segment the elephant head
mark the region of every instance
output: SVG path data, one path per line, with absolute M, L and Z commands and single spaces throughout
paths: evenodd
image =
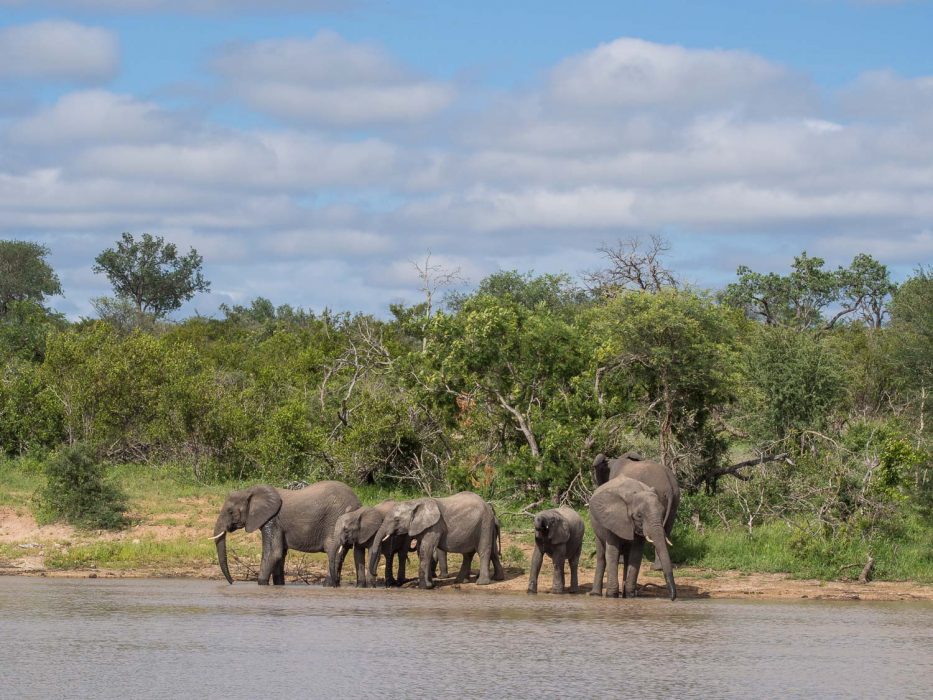
M 338 557 L 344 549 L 349 549 L 358 544 L 364 543 L 373 538 L 383 521 L 382 517 L 378 511 L 369 507 L 362 507 L 355 510 L 349 510 L 338 518 L 335 525 L 335 538 L 339 546 Z
M 605 529 L 611 532 L 620 539 L 630 541 L 638 537 L 643 537 L 655 546 L 670 594 L 671 601 L 676 598 L 676 589 L 664 526 L 665 508 L 655 490 L 638 481 L 625 477 L 619 477 L 597 489 L 590 501 L 591 517 Z
M 595 457 L 591 467 L 595 484 L 600 486 L 608 481 L 611 476 L 611 467 L 609 458 L 605 454 L 601 453 Z M 643 461 L 644 457 L 640 453 L 633 451 L 628 451 L 622 455 L 617 459 L 632 461 Z
M 219 564 L 226 579 L 232 584 L 233 580 L 228 569 L 225 539 L 227 533 L 244 527 L 247 532 L 252 532 L 262 527 L 279 512 L 282 504 L 281 496 L 271 486 L 259 485 L 247 489 L 233 492 L 228 495 L 215 524 L 213 538 L 216 544 Z
M 396 504 L 392 511 L 385 517 L 374 539 L 374 544 L 381 543 L 394 536 L 405 535 L 414 538 L 418 537 L 426 530 L 437 523 L 440 519 L 440 509 L 433 498 L 422 498 Z M 378 565 L 378 548 L 374 547 L 370 556 L 370 573 L 375 577 Z
M 536 515 L 534 520 L 535 538 L 538 542 L 547 545 L 557 545 L 568 542 L 570 538 L 570 529 L 568 524 L 564 518 L 554 510 L 544 511 Z

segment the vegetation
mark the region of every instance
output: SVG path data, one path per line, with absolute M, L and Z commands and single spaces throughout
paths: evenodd
M 38 510 L 41 522 L 51 522 L 62 520 L 79 527 L 92 528 L 119 529 L 125 525 L 126 496 L 119 488 L 105 480 L 103 466 L 96 461 L 91 451 L 83 445 L 62 449 L 45 463 L 46 484 L 39 494 Z
M 589 466 L 595 454 L 637 449 L 674 469 L 685 491 L 674 551 L 682 562 L 836 577 L 872 557 L 879 577 L 913 576 L 931 581 L 932 498 L 930 417 L 933 370 L 933 274 L 922 266 L 900 285 L 893 284 L 885 267 L 865 254 L 835 271 L 804 252 L 786 275 L 739 268 L 736 281 L 717 294 L 690 288 L 664 267 L 665 242 L 657 238 L 606 248 L 607 268 L 586 275 L 586 289 L 565 276 L 500 271 L 480 282 L 473 293 L 450 295 L 440 304 L 436 292 L 454 275 L 426 262 L 420 270 L 425 298 L 421 304 L 392 306 L 390 319 L 297 309 L 262 299 L 222 309 L 222 317 L 165 321 L 165 314 L 207 284 L 200 275 L 200 258 L 192 251 L 186 267 L 146 269 L 129 233 L 119 247 L 98 258 L 101 271 L 134 270 L 149 281 L 174 268 L 186 282 L 164 296 L 114 282 L 118 296 L 99 319 L 69 323 L 41 307 L 42 295 L 11 301 L 0 323 L 0 452 L 33 462 L 62 460 L 61 447 L 87 443 L 91 452 L 67 464 L 132 463 L 163 481 L 162 494 L 177 493 L 168 482 L 220 494 L 232 484 L 338 478 L 374 499 L 396 494 L 472 489 L 497 502 L 502 513 L 560 502 L 583 507 L 593 486 Z M 144 235 L 141 243 L 165 254 L 171 244 Z M 135 312 L 150 314 L 147 324 L 132 321 Z

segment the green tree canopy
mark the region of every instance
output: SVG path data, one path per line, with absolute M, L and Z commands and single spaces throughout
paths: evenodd
M 887 267 L 867 254 L 858 254 L 848 268 L 840 267 L 834 271 L 825 269 L 825 261 L 818 257 L 809 257 L 805 251 L 796 257 L 789 275 L 757 273 L 744 265 L 737 269 L 738 281 L 728 285 L 721 298 L 727 303 L 743 310 L 751 317 L 759 319 L 770 326 L 787 326 L 799 329 L 831 328 L 844 318 L 856 315 L 871 327 L 881 327 L 887 312 L 886 306 L 896 287 L 891 281 Z
M 203 260 L 193 247 L 186 256 L 179 256 L 176 246 L 160 237 L 144 233 L 138 241 L 129 233 L 124 232 L 114 248 L 107 249 L 96 257 L 93 271 L 107 275 L 118 298 L 132 300 L 138 313 L 149 313 L 158 319 L 177 309 L 198 292 L 210 291 L 210 284 L 203 276 L 201 268 Z
M 10 240 L 2 240 L 0 244 L 0 317 L 6 314 L 12 302 L 31 301 L 40 304 L 44 301 L 45 297 L 63 293 L 59 279 L 45 259 L 51 251 L 45 246 L 33 242 Z

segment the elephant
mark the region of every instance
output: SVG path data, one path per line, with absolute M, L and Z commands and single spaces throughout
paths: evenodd
M 371 550 L 375 544 L 375 536 L 384 519 L 396 504 L 395 500 L 387 500 L 373 507 L 364 506 L 355 510 L 349 510 L 337 519 L 334 535 L 338 543 L 338 548 L 330 577 L 335 584 L 339 586 L 344 559 L 349 551 L 353 548 L 357 582 L 357 587 L 372 587 L 376 585 L 375 577 L 368 574 L 366 563 L 366 552 Z M 405 573 L 408 553 L 416 550 L 408 548 L 411 538 L 406 535 L 399 535 L 379 544 L 379 548 L 386 561 L 385 587 L 403 585 L 406 580 Z M 437 550 L 441 576 L 447 576 L 447 566 L 446 553 Z M 398 561 L 397 577 L 393 576 L 393 560 L 396 556 Z
M 556 509 L 545 510 L 537 514 L 534 519 L 535 537 L 535 546 L 532 557 L 531 568 L 527 592 L 531 594 L 537 594 L 537 581 L 545 553 L 552 558 L 554 568 L 551 592 L 557 594 L 564 592 L 564 562 L 569 561 L 571 580 L 570 593 L 578 592 L 578 565 L 581 552 L 585 527 L 582 518 L 571 508 L 563 506 Z
M 597 539 L 597 563 L 591 595 L 602 595 L 603 576 L 608 565 L 607 596 L 619 597 L 618 569 L 620 551 L 623 557 L 624 573 L 623 597 L 634 597 L 645 540 L 654 543 L 672 601 L 676 598 L 676 589 L 663 521 L 666 507 L 654 489 L 638 480 L 620 475 L 597 488 L 589 502 L 591 524 Z
M 220 567 L 228 583 L 234 583 L 227 566 L 226 534 L 244 527 L 250 533 L 260 528 L 262 535 L 262 554 L 258 583 L 266 586 L 271 578 L 274 585 L 284 585 L 284 561 L 289 548 L 304 552 L 327 552 L 329 563 L 334 561 L 338 544 L 334 534 L 335 523 L 341 514 L 360 507 L 360 502 L 353 490 L 343 483 L 335 481 L 322 481 L 296 491 L 275 488 L 267 485 L 259 485 L 230 493 L 222 507 L 214 528 L 214 535 Z M 328 575 L 325 585 L 333 585 L 332 577 Z
M 477 585 L 491 584 L 488 565 L 493 564 L 495 581 L 504 579 L 497 540 L 499 526 L 493 508 L 478 495 L 471 492 L 461 492 L 445 498 L 422 498 L 398 503 L 384 520 L 376 537 L 377 541 L 383 541 L 395 535 L 404 535 L 417 540 L 419 556 L 419 588 L 434 588 L 433 578 L 434 556 L 437 550 L 462 554 L 464 560 L 455 582 L 461 583 L 469 577 L 473 554 L 480 554 L 480 568 Z M 375 577 L 379 559 L 378 552 L 373 548 L 369 559 L 370 574 Z
M 680 488 L 672 471 L 660 463 L 652 460 L 646 460 L 638 453 L 630 451 L 617 458 L 610 460 L 603 454 L 598 454 L 592 465 L 595 484 L 599 486 L 620 475 L 624 475 L 642 482 L 655 489 L 665 506 L 664 526 L 665 534 L 670 538 L 676 518 L 680 499 Z M 662 570 L 660 560 L 656 558 L 653 569 Z

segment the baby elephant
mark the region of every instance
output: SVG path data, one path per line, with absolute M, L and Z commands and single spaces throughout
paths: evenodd
M 527 592 L 531 594 L 537 594 L 537 581 L 540 571 L 544 554 L 551 555 L 554 570 L 552 584 L 552 593 L 564 593 L 564 560 L 569 560 L 571 579 L 570 593 L 578 592 L 578 565 L 581 552 L 584 533 L 584 522 L 573 509 L 563 506 L 557 509 L 546 510 L 535 516 L 534 524 L 535 530 L 535 547 L 532 558 L 530 577 Z

